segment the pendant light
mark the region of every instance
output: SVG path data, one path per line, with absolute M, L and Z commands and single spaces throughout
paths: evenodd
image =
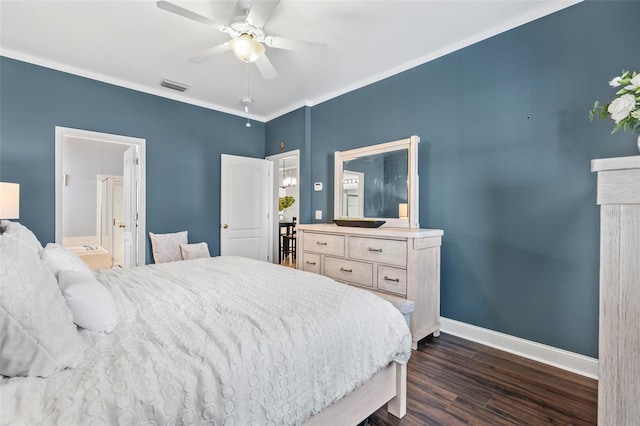
M 249 68 L 248 61 L 246 66 L 247 88 L 247 96 L 242 98 L 241 97 L 241 102 L 244 106 L 244 111 L 246 115 L 247 120 L 246 122 L 246 126 L 247 128 L 251 127 L 251 125 L 248 114 L 249 112 L 249 106 L 252 102 L 253 101 L 250 96 L 249 74 Z

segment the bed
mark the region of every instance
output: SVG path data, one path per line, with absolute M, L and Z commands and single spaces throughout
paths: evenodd
M 94 275 L 112 294 L 117 309 L 118 325 L 110 334 L 93 332 L 78 328 L 81 344 L 73 368 L 66 368 L 48 377 L 3 377 L 0 386 L 0 424 L 151 424 L 280 425 L 316 424 L 355 425 L 388 401 L 388 411 L 401 418 L 406 410 L 406 364 L 410 356 L 411 337 L 403 316 L 389 303 L 374 295 L 319 275 L 239 257 L 215 257 L 133 268 L 98 271 Z

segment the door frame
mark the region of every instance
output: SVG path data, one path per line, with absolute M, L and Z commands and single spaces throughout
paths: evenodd
M 290 157 L 296 157 L 297 164 L 296 171 L 296 184 L 298 195 L 296 202 L 300 203 L 300 149 L 274 154 L 264 158 L 272 162 L 272 209 L 271 213 L 272 223 L 270 233 L 272 236 L 271 240 L 272 244 L 273 263 L 280 264 L 279 242 L 276 238 L 279 234 L 278 228 L 279 224 L 278 213 L 279 215 L 278 206 L 278 182 L 279 176 L 277 172 L 279 169 L 279 160 Z M 299 208 L 299 216 L 301 212 L 300 208 L 301 204 L 298 204 Z M 300 216 L 298 218 L 298 223 L 300 220 Z
M 55 243 L 63 245 L 62 195 L 64 183 L 63 168 L 63 142 L 65 137 L 73 137 L 78 139 L 132 146 L 138 145 L 140 177 L 138 191 L 138 233 L 136 241 L 137 246 L 135 249 L 137 253 L 136 266 L 146 263 L 146 143 L 146 139 L 64 127 L 55 126 Z

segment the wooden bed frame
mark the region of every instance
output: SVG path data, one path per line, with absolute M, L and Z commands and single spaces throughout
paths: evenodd
M 335 425 L 354 426 L 363 421 L 386 403 L 388 412 L 398 418 L 402 418 L 406 413 L 406 382 L 407 366 L 394 362 L 378 372 L 368 381 L 351 393 L 312 417 L 306 422 L 305 426 Z

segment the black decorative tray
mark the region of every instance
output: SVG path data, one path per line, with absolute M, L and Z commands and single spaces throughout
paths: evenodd
M 333 220 L 334 223 L 339 226 L 356 227 L 371 228 L 375 228 L 379 227 L 387 221 L 381 220 L 343 220 L 339 219 L 337 220 Z

